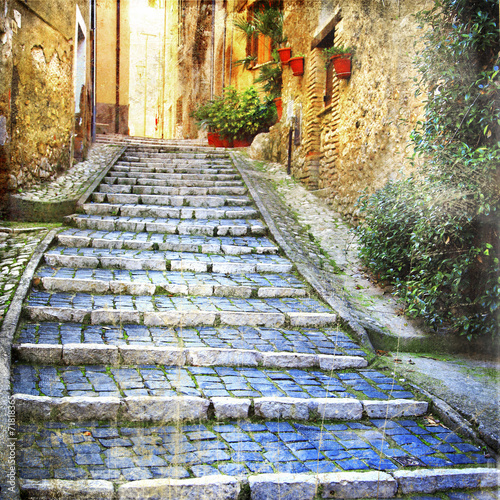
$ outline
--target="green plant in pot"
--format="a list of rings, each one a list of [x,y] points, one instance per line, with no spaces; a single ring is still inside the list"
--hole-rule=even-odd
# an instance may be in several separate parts
[[[249,41],[259,36],[264,36],[269,38],[271,42],[272,59],[259,67],[259,74],[254,83],[260,83],[264,92],[274,99],[281,97],[282,79],[282,64],[277,49],[286,45],[287,41],[287,37],[283,35],[283,14],[280,10],[267,2],[261,10],[256,10],[248,20],[244,15],[238,16],[234,22],[234,24],[238,31]],[[254,67],[257,58],[253,55],[248,55],[247,57],[236,62],[236,64],[241,64],[247,69]]]
[[[222,96],[217,97],[200,106],[193,114],[200,128],[208,128],[209,133],[217,133],[221,139],[226,140],[226,145],[230,145],[232,141],[238,141],[243,139],[247,141],[256,134],[268,128],[275,121],[275,112],[270,97],[261,102],[258,92],[253,86],[239,92],[233,87],[226,87]]]
[[[354,51],[353,47],[345,47],[341,45],[327,48],[322,51],[325,59],[325,66],[328,67],[330,63],[333,63],[337,78],[342,79],[348,79],[351,75],[351,58]]]

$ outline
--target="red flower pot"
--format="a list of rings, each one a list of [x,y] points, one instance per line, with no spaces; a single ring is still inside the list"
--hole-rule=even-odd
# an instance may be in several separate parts
[[[222,143],[219,134],[215,132],[208,132],[207,136],[209,145],[215,147],[222,147]]]
[[[331,57],[333,63],[337,78],[342,79],[348,79],[351,75],[351,54],[338,54]]]
[[[276,107],[278,116],[278,120],[281,120],[282,114],[282,101],[281,97],[277,97],[279,98],[275,98],[274,100]]]
[[[242,137],[242,138],[236,139],[233,140],[233,146],[236,148],[244,147],[248,147],[251,145],[253,137]]]
[[[304,57],[299,56],[297,57],[293,57],[289,59],[289,64],[293,72],[294,77],[295,76],[299,76],[303,75],[304,71]]]
[[[224,147],[229,148],[234,146],[232,146],[232,142],[230,139],[224,138],[221,137],[218,132],[209,132],[207,135],[209,145],[215,147]]]
[[[278,53],[282,64],[287,65],[291,56],[291,48],[289,47],[285,48],[276,49]]]

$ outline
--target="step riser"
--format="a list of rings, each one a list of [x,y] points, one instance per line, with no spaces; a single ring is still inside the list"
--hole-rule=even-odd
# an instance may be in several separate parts
[[[249,418],[252,407],[256,418],[271,421],[285,419],[293,419],[298,421],[345,420],[353,421],[371,417],[364,403],[355,399],[329,398],[311,398],[306,400],[298,398],[249,398],[242,401],[235,398],[232,403],[224,401],[224,411],[218,411],[218,398],[206,398],[184,396],[160,397],[81,397],[51,398],[17,394],[15,397],[16,415],[19,421],[83,421],[94,420],[162,423],[205,420],[210,420],[208,410],[210,406],[215,407],[216,411],[215,416],[217,420],[223,420],[237,413],[240,418]],[[415,401],[372,401],[393,418],[422,416],[427,410],[427,403]]]
[[[172,283],[157,285],[149,283],[135,283],[94,279],[88,280],[49,278],[45,276],[42,280],[43,289],[48,291],[86,293],[104,293],[138,295],[159,295],[167,293],[173,295],[210,296],[248,298],[252,297],[271,298],[306,297],[306,289],[300,289],[280,287],[263,287],[228,285],[213,285],[195,284],[191,285]]]
[[[141,205],[127,206],[115,204],[107,204],[94,203],[83,205],[83,209],[86,214],[93,215],[102,215],[107,216],[112,215],[126,217],[144,217],[163,218],[186,219],[243,219],[245,218],[254,219],[258,217],[258,212],[252,208],[244,209],[236,209],[229,210],[225,209],[205,208],[172,207],[168,207]]]
[[[199,196],[216,195],[229,196],[234,195],[238,196],[245,195],[247,191],[245,187],[213,187],[209,188],[199,187],[178,187],[156,186],[141,186],[100,184],[99,191],[103,193],[122,194],[136,194],[159,195],[184,196]]]
[[[118,194],[93,193],[93,201],[97,203],[128,204],[162,205],[179,207],[212,208],[227,206],[250,205],[251,203],[248,198],[230,198],[207,196],[197,197],[150,195]]]
[[[132,310],[106,309],[98,309],[94,310],[78,308],[25,306],[24,311],[26,317],[33,321],[66,322],[88,322],[93,325],[117,325],[122,323],[139,324],[162,327],[167,326],[180,327],[214,326],[218,324],[231,326],[278,327],[288,326],[293,327],[318,327],[335,326],[337,318],[335,314],[293,313],[265,312],[215,312],[211,310],[146,312]]]

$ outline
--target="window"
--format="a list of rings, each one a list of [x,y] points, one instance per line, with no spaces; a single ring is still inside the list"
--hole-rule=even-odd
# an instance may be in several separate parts
[[[268,36],[261,34],[257,34],[248,41],[247,48],[247,55],[255,57],[255,64],[258,65],[263,64],[272,60],[272,39]],[[253,4],[247,12],[249,21],[254,17],[255,12],[263,12],[266,8],[270,6],[276,9],[280,7],[278,3],[270,3],[265,1],[261,1]]]

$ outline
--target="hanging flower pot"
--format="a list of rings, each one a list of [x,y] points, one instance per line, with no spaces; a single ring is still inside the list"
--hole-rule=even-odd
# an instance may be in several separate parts
[[[303,75],[304,71],[304,57],[300,56],[296,56],[298,57],[293,57],[289,59],[289,64],[293,72],[294,77],[295,76],[299,76]]]
[[[287,65],[291,56],[291,48],[289,47],[285,48],[276,49],[278,53],[282,64]]]
[[[331,57],[333,63],[337,78],[342,79],[348,79],[351,75],[351,53],[345,54],[338,54]]]
[[[278,120],[281,120],[282,114],[282,98],[280,97],[276,98],[274,100],[276,107],[278,116]]]

